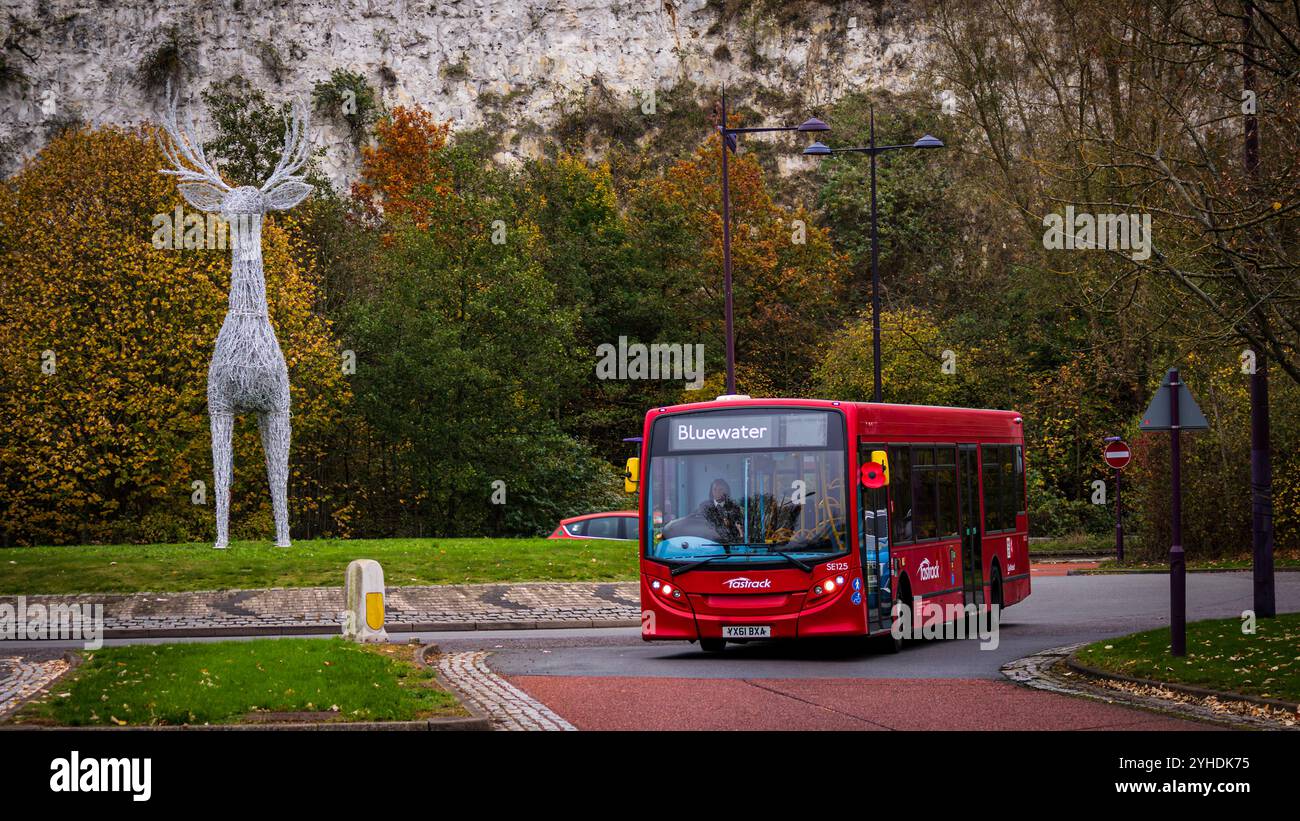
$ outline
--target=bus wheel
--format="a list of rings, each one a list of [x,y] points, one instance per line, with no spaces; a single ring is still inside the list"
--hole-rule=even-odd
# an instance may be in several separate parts
[[[993,567],[990,584],[990,605],[996,605],[1000,610],[1004,607],[1003,588],[1001,577],[1000,568],[995,564]]]
[[[700,638],[700,646],[703,651],[713,653],[721,652],[725,648],[726,640],[719,638]]]
[[[876,649],[880,652],[887,654],[895,654],[900,652],[903,648],[903,639],[900,637],[895,637],[892,631],[888,634],[876,637],[875,642]]]
[[[905,582],[899,589],[900,596],[895,600],[891,609],[891,615],[890,634],[877,638],[877,647],[883,652],[891,654],[900,652],[904,645],[904,640],[901,636],[895,637],[894,624],[899,620],[899,611],[903,602],[910,601],[910,590]]]

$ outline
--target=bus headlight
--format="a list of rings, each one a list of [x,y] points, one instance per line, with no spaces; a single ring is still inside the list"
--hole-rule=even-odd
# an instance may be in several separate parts
[[[831,594],[844,587],[847,581],[848,581],[844,575],[838,575],[834,577],[821,580],[812,587],[811,593],[814,598]]]
[[[679,603],[683,600],[685,594],[682,590],[671,583],[661,581],[656,579],[651,582],[650,586],[657,594],[667,600]]]

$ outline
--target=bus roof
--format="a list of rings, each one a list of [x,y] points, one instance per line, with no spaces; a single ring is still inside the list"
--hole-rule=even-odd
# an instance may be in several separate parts
[[[952,441],[953,437],[976,438],[1006,438],[1018,441],[1022,439],[1022,415],[1012,410],[994,410],[933,406],[808,399],[729,397],[702,402],[659,407],[651,410],[648,416],[706,410],[718,410],[751,407],[793,407],[841,409],[848,411],[851,423],[855,419],[859,436],[908,437],[938,441]]]

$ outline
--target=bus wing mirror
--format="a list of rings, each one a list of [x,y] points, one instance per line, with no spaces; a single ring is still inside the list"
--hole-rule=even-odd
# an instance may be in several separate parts
[[[632,493],[637,492],[639,483],[639,467],[640,461],[639,457],[630,457],[626,463],[626,471],[624,477],[624,486],[625,492]]]

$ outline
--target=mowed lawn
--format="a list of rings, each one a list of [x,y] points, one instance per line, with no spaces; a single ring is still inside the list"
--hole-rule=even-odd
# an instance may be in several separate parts
[[[266,542],[233,542],[228,550],[216,550],[206,543],[153,545],[69,546],[0,549],[0,595],[151,592],[343,585],[347,563],[355,559],[373,559],[381,563],[388,586],[531,581],[611,581],[636,579],[638,545],[632,541],[456,538],[456,539],[300,540],[289,548],[277,548]]]
[[[1199,558],[1192,556],[1187,557],[1187,569],[1206,570],[1251,570],[1253,566],[1253,558],[1248,552],[1240,555],[1216,558]],[[1126,561],[1122,565],[1109,558],[1101,561],[1100,570],[1114,569],[1137,570],[1160,572],[1169,572],[1169,563],[1167,559],[1156,561]],[[1289,569],[1300,568],[1300,550],[1287,550],[1279,549],[1274,552],[1274,566],[1278,569]]]
[[[412,720],[426,717],[468,715],[453,695],[439,687],[432,673],[415,665],[411,645],[359,645],[339,639],[266,639],[257,641],[145,645],[105,648],[85,655],[83,663],[43,697],[24,706],[13,721],[20,723],[67,726],[97,726]]]
[[[1241,618],[1195,622],[1187,625],[1186,658],[1173,658],[1169,652],[1170,635],[1167,627],[1094,643],[1080,650],[1076,657],[1087,666],[1140,678],[1204,687],[1221,691],[1247,694],[1300,703],[1300,612],[1257,621],[1255,634],[1243,634]]]

